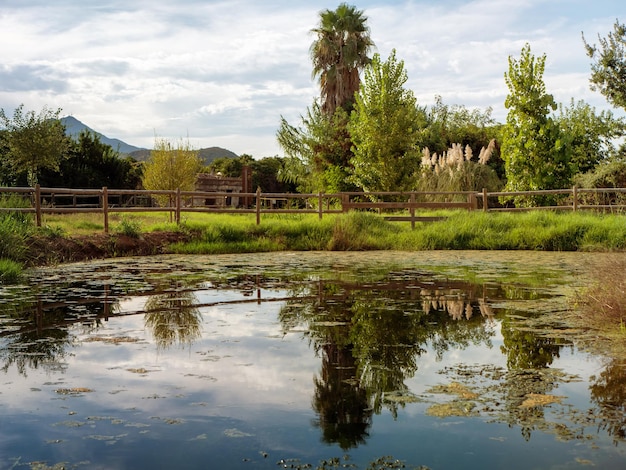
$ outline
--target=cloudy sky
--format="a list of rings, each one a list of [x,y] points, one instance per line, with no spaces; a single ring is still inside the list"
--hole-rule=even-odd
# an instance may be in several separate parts
[[[274,139],[281,115],[294,125],[319,93],[318,84],[311,78],[309,47],[314,37],[309,31],[317,25],[320,10],[336,8],[340,1],[256,0],[3,0],[0,9],[0,105],[9,115],[22,102],[27,110],[62,108],[61,116],[71,115],[105,135],[141,147],[152,147],[155,136],[175,140],[186,137],[195,148],[221,146],[240,154],[247,153],[257,158],[283,154]],[[409,77],[408,85],[422,105],[430,105],[439,94],[445,103],[492,109],[495,119],[505,121],[504,101],[507,91],[503,77],[508,68],[508,56],[517,57],[527,41],[534,56],[547,55],[544,83],[559,103],[582,99],[599,109],[610,109],[601,94],[589,90],[590,61],[585,53],[581,32],[591,44],[612,31],[615,20],[626,21],[626,8],[621,0],[364,0],[348,2],[365,11],[376,48],[384,60],[395,47],[397,58],[403,60]]]

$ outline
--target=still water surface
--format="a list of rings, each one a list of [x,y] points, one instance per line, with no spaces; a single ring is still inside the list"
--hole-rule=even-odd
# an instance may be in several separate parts
[[[582,332],[571,330],[556,320],[571,293],[585,282],[582,274],[593,255],[552,253],[394,252],[390,253],[287,253],[247,255],[133,258],[67,265],[33,271],[29,285],[0,288],[0,468],[241,468],[428,468],[433,469],[626,468],[626,364],[621,360],[579,350]]]

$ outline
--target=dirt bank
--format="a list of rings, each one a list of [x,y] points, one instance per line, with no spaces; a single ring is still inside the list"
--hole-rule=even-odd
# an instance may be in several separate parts
[[[142,234],[138,237],[132,237],[121,234],[107,234],[101,233],[89,235],[69,237],[50,237],[34,236],[29,241],[28,255],[30,265],[39,265],[70,262],[76,262],[94,259],[125,256],[141,256],[168,253],[168,248],[171,244],[188,240],[190,235],[177,232],[154,232]]]

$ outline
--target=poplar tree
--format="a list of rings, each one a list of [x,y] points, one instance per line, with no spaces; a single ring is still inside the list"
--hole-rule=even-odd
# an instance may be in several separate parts
[[[365,191],[397,191],[414,189],[415,180],[420,163],[420,153],[416,145],[420,131],[419,122],[424,120],[416,104],[416,99],[412,91],[404,88],[407,78],[403,61],[396,60],[395,49],[386,61],[382,61],[379,54],[374,55],[371,65],[365,69],[364,79],[356,96],[355,106],[348,127],[353,144],[353,156],[351,160],[351,179],[357,186]]]
[[[505,101],[505,107],[509,110],[503,132],[501,155],[505,161],[506,191],[528,191],[566,188],[569,184],[572,173],[570,162],[571,149],[566,135],[561,132],[558,124],[549,114],[558,108],[552,95],[547,93],[543,78],[546,58],[545,54],[538,59],[532,55],[530,47],[527,43],[522,50],[519,60],[509,57],[509,69],[505,76],[505,81],[509,89],[509,93]],[[542,200],[548,204],[551,198],[534,197],[515,200],[517,204],[536,205]]]

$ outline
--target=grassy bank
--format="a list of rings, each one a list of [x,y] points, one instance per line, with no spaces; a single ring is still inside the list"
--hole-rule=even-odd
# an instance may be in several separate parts
[[[155,213],[144,213],[112,216],[110,226],[113,234],[178,231],[189,234],[189,242],[172,245],[171,250],[180,253],[229,253],[286,250],[532,250],[559,251],[626,251],[626,217],[622,215],[601,215],[583,212],[556,213],[549,211],[536,211],[520,213],[491,213],[456,211],[440,213],[447,218],[437,222],[417,223],[413,231],[409,223],[387,222],[374,213],[356,212],[325,217],[320,221],[316,215],[264,215],[260,225],[256,225],[255,215],[211,214],[191,214],[178,226],[168,221],[167,215]],[[45,223],[50,231],[56,234],[85,235],[102,232],[103,228],[101,221],[96,214],[47,216]]]

